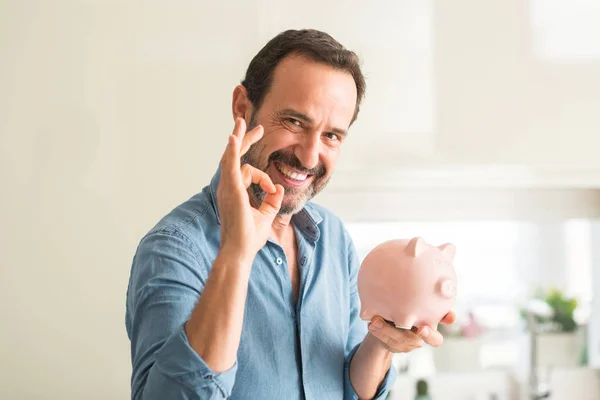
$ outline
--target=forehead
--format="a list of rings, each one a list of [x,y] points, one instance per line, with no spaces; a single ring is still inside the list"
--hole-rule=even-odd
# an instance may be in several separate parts
[[[290,108],[306,114],[317,121],[327,121],[343,129],[348,129],[355,111],[357,95],[355,81],[349,72],[335,69],[327,65],[313,61],[305,57],[295,55],[284,58],[275,69],[270,89],[265,98],[263,104],[272,109],[283,109]]]

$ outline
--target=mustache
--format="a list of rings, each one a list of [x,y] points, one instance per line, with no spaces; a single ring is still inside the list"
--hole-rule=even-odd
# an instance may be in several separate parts
[[[268,163],[269,165],[275,162],[285,164],[299,171],[304,174],[313,175],[318,178],[324,176],[326,172],[325,166],[321,163],[315,167],[311,169],[306,168],[298,158],[292,153],[279,150],[274,152],[269,156]]]

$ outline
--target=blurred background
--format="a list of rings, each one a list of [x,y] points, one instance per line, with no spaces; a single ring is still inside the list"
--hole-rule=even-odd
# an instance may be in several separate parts
[[[418,393],[435,400],[531,399],[531,393],[551,393],[551,399],[600,400],[600,108],[600,0],[474,0],[288,1],[264,0],[213,2],[84,0],[0,0],[0,321],[0,399],[129,399],[130,359],[124,324],[125,295],[131,260],[141,236],[165,213],[203,188],[214,173],[232,127],[231,96],[252,57],[274,35],[288,28],[322,28],[361,56],[368,84],[365,102],[343,150],[335,177],[316,201],[334,210],[345,222],[363,258],[376,244],[391,238],[421,236],[434,245],[452,241],[457,247],[455,266],[459,276],[458,322],[445,332],[446,342],[440,349],[423,348],[393,360],[399,374],[390,399],[414,399]]]

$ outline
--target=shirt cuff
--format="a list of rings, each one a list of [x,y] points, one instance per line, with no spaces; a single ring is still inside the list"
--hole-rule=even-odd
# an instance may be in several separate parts
[[[211,386],[217,386],[221,392],[224,398],[230,398],[235,380],[238,365],[237,360],[231,368],[221,373],[214,372],[190,345],[184,329],[185,324],[182,324],[165,343],[157,355],[156,364],[161,373],[185,386],[193,392],[197,393]]]
[[[344,364],[344,379],[345,383],[344,396],[344,400],[360,400],[351,383],[349,370],[351,360],[361,344],[359,343],[352,349],[346,358],[346,362]],[[374,397],[373,400],[384,400],[394,384],[397,373],[392,362],[382,382],[378,388]]]

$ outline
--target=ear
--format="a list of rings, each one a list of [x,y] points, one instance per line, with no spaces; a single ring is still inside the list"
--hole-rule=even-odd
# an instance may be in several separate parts
[[[449,243],[445,243],[438,247],[442,252],[443,256],[444,255],[445,259],[451,262],[453,261],[456,253],[456,248],[453,244]]]
[[[410,240],[407,246],[406,251],[409,256],[413,257],[417,257],[422,253],[425,248],[425,243],[423,239],[419,237],[415,237]]]
[[[241,118],[245,119],[247,124],[249,124],[252,113],[253,108],[251,103],[248,97],[246,88],[242,85],[237,85],[234,89],[232,99],[232,111],[234,122],[237,118]]]

